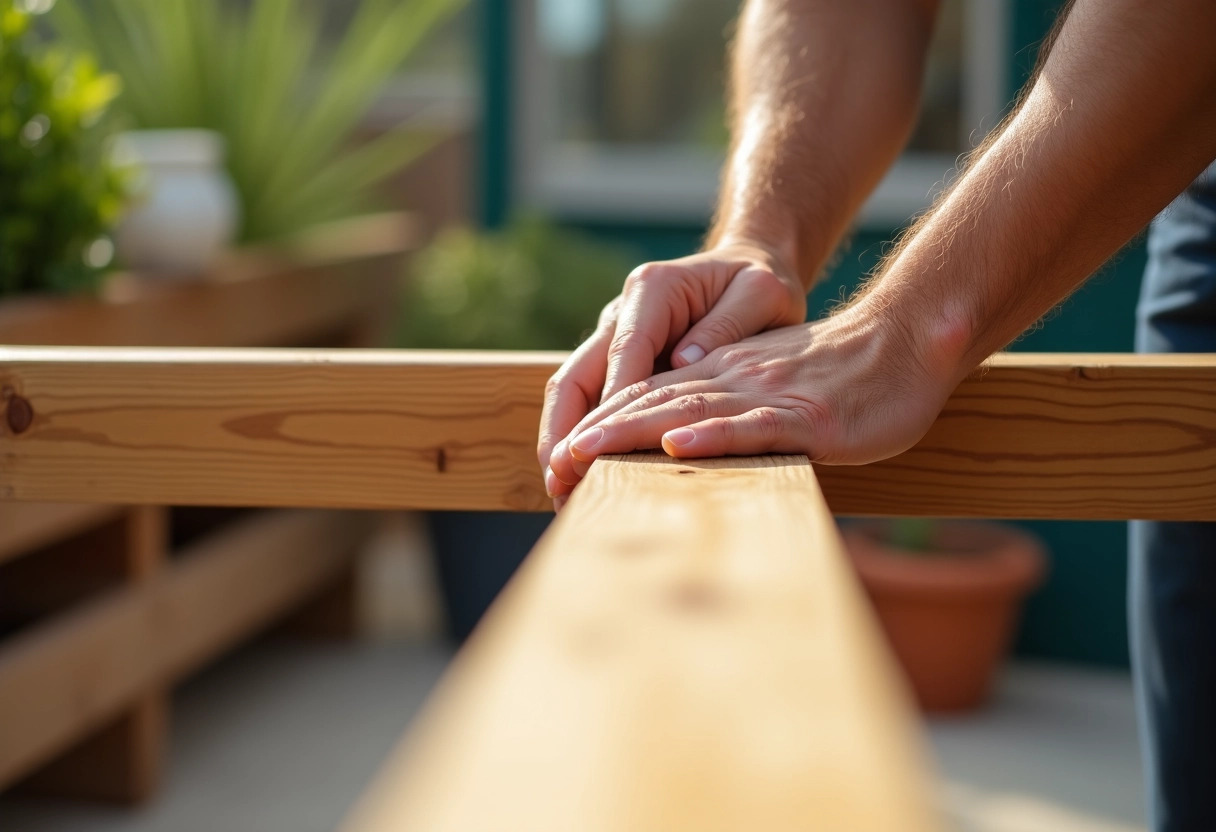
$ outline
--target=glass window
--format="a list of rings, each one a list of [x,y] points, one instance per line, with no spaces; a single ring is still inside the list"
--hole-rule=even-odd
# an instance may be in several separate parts
[[[739,7],[739,0],[529,0],[523,27],[519,175],[525,196],[544,207],[575,213],[652,212],[672,216],[707,216],[728,137],[724,113],[725,51]],[[1004,3],[997,0],[944,0],[926,69],[921,116],[908,149],[908,156],[876,199],[889,205],[870,206],[870,214],[888,223],[922,208],[932,188],[959,155],[992,123],[1004,104],[1005,50],[992,47],[1004,43]]]

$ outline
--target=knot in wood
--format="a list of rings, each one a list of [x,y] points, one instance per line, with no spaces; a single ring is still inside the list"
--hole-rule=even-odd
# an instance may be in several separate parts
[[[676,609],[691,613],[709,613],[718,611],[725,607],[726,603],[725,595],[714,586],[701,582],[682,582],[671,588],[668,594],[668,600]]]
[[[15,434],[20,434],[29,428],[33,420],[34,412],[32,406],[28,400],[18,395],[13,395],[9,398],[6,410],[6,419],[9,429]]]

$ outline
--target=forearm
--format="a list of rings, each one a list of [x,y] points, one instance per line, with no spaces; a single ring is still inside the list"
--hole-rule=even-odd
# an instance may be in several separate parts
[[[1216,54],[1210,39],[1216,28],[1216,6],[1207,0],[1149,3],[1136,0],[1079,0],[1065,23],[1043,69],[1014,118],[916,232],[858,303],[859,312],[890,322],[918,342],[923,362],[950,369],[956,380],[1017,335],[1070,292],[1142,228],[1216,156]]]
[[[808,287],[863,202],[904,145],[915,120],[925,53],[937,0],[862,0],[846,4],[816,0],[749,0],[743,12],[733,53],[731,71],[732,146],[709,246],[741,241],[760,244],[776,254]]]

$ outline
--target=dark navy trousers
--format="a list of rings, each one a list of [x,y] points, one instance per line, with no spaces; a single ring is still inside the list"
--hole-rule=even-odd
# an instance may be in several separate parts
[[[1129,526],[1129,619],[1132,657],[1149,799],[1150,827],[1155,832],[1213,832],[1216,828],[1216,523],[1137,522]],[[1148,259],[1137,317],[1136,347],[1139,352],[1216,352],[1216,162],[1151,224],[1148,240]]]

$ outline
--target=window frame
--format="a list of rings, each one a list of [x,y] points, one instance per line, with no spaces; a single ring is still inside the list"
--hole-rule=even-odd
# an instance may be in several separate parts
[[[616,147],[607,144],[553,141],[553,95],[537,28],[537,0],[518,0],[514,48],[514,87],[512,185],[523,206],[570,220],[650,222],[669,224],[705,223],[713,214],[724,156],[720,153],[693,146],[667,145]],[[963,78],[962,101],[963,145],[970,136],[977,140],[995,125],[1009,100],[1011,0],[963,0]],[[857,225],[868,228],[896,228],[929,206],[957,161],[951,154],[905,151],[858,213]]]

